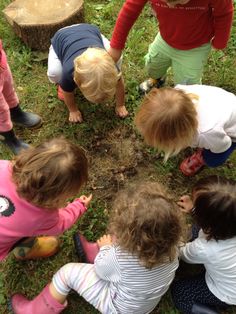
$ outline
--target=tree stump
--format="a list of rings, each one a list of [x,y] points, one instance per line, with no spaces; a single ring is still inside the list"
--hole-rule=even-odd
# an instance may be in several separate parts
[[[24,42],[27,45],[34,49],[44,51],[48,49],[50,45],[50,40],[57,30],[66,26],[79,23],[84,22],[83,0],[15,0],[2,11],[15,32]]]

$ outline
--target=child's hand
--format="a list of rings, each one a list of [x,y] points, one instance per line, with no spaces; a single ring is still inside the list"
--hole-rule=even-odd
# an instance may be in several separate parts
[[[73,123],[79,123],[83,122],[83,120],[81,112],[78,110],[76,111],[70,111],[69,116],[69,121]]]
[[[193,207],[193,203],[189,195],[182,195],[184,196],[180,197],[179,201],[177,203],[180,208],[181,211],[186,213],[190,213],[192,211]]]
[[[112,245],[113,241],[112,243],[112,239],[111,235],[107,234],[109,235],[104,235],[99,239],[97,241],[98,246],[101,248],[102,246],[111,245]]]
[[[125,118],[129,114],[125,106],[125,105],[121,106],[116,106],[115,110],[118,117],[119,116],[121,118]]]
[[[92,199],[92,195],[91,193],[88,197],[84,195],[80,196],[79,198],[82,203],[83,203],[86,208],[88,207]]]

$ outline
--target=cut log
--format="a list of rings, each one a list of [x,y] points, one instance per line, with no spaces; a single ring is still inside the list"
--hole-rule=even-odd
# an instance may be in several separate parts
[[[57,30],[63,27],[70,25],[84,22],[83,0],[15,0],[2,11],[15,32],[24,42],[27,45],[34,49],[44,51],[48,49],[50,45],[50,40]]]

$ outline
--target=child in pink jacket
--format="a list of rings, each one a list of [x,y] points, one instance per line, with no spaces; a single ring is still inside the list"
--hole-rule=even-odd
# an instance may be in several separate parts
[[[87,180],[88,173],[87,166],[87,159],[82,149],[64,139],[54,139],[24,151],[12,161],[2,160],[0,162],[0,260],[4,259],[13,248],[17,258],[21,259],[43,257],[54,254],[58,248],[58,240],[54,237],[36,237],[40,235],[55,236],[70,228],[85,211],[90,201],[92,196],[82,196],[71,203],[67,205],[67,199],[72,197],[78,193],[81,187]]]

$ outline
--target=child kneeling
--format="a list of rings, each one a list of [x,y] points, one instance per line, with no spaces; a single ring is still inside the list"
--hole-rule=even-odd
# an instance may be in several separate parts
[[[194,154],[186,159],[181,163],[180,168],[184,175],[189,176],[193,175],[201,169],[205,165],[212,167],[216,167],[224,163],[236,147],[236,96],[232,93],[226,91],[218,87],[202,85],[178,85],[174,88],[169,88],[153,89],[145,98],[136,116],[135,121],[138,129],[144,137],[146,143],[161,150],[165,153],[165,159],[180,152],[187,147],[195,147],[199,148]]]
[[[32,301],[28,301],[24,296],[17,294],[12,297],[12,306],[15,314],[25,314],[34,313],[41,314],[60,313],[67,305],[66,299],[71,288],[102,313],[149,313],[153,310],[167,290],[173,279],[179,263],[178,258],[177,247],[181,234],[181,223],[178,209],[166,192],[159,184],[147,182],[140,186],[136,186],[120,193],[114,203],[108,230],[109,234],[104,236],[97,242],[100,250],[96,257],[94,264],[76,263],[66,264],[55,274],[51,283]]]

